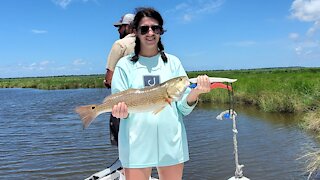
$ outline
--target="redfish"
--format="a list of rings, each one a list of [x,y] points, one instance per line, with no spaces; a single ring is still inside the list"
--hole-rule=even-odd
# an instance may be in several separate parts
[[[187,76],[181,76],[169,80],[160,84],[153,86],[146,87],[141,89],[130,89],[107,96],[104,100],[102,104],[95,104],[77,107],[75,110],[81,117],[84,128],[87,128],[96,117],[103,113],[110,112],[112,111],[113,106],[118,104],[119,102],[123,102],[127,105],[129,113],[152,112],[156,114],[173,101],[176,101],[180,99],[190,83]]]

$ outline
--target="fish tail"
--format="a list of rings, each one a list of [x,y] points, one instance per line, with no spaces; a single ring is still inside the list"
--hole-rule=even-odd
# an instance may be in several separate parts
[[[97,106],[95,105],[87,105],[85,106],[80,106],[75,109],[76,112],[80,115],[83,125],[83,129],[87,128],[91,123],[99,114],[95,110]]]

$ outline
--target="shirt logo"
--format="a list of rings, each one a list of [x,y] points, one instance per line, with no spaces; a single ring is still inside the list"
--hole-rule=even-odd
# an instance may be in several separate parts
[[[153,86],[159,84],[160,84],[160,79],[159,75],[157,76],[146,76],[142,77],[144,78],[144,85],[145,87],[149,86]]]

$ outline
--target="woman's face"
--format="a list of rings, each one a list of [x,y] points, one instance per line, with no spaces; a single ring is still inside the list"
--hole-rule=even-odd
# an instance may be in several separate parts
[[[136,35],[140,40],[141,46],[141,50],[151,49],[152,50],[158,50],[158,44],[162,30],[160,26],[159,25],[158,21],[152,18],[148,17],[143,17],[140,21],[137,30]]]

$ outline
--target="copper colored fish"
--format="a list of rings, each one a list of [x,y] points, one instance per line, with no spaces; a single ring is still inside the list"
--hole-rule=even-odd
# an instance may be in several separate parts
[[[93,120],[102,113],[111,112],[114,105],[116,105],[120,102],[123,102],[127,105],[129,113],[146,112],[152,112],[156,114],[161,111],[164,107],[172,102],[180,99],[188,86],[189,86],[189,82],[188,77],[184,76],[180,76],[169,80],[160,84],[150,87],[139,89],[130,89],[117,93],[107,96],[104,100],[102,104],[95,104],[77,107],[75,110],[80,116],[82,120],[84,128],[88,127]]]

